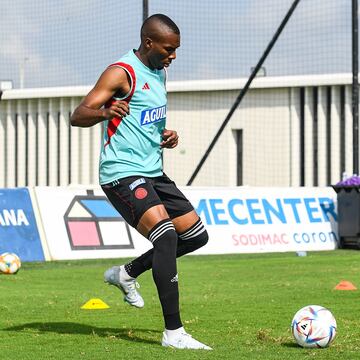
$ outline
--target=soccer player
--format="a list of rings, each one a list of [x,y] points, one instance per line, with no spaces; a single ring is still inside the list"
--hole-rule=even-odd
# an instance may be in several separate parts
[[[165,85],[166,81],[166,69],[176,57],[176,51],[180,45],[180,31],[176,24],[168,17],[162,14],[155,14],[146,19],[141,28],[141,43],[138,49],[131,50],[115,63],[110,65],[102,74],[94,87],[75,110],[71,117],[71,124],[75,126],[88,127],[104,121],[104,137],[101,152],[99,169],[101,186],[109,200],[127,222],[152,242],[153,248],[139,257],[124,265],[113,267],[104,272],[104,280],[120,289],[124,294],[124,300],[133,306],[140,308],[144,306],[144,301],[136,288],[136,278],[144,272],[151,269],[161,303],[165,326],[161,345],[182,349],[212,349],[193,338],[184,329],[181,320],[179,308],[179,297],[176,258],[204,246],[208,240],[208,234],[192,205],[163,171],[162,160],[163,148],[175,148],[178,143],[177,131],[165,129],[167,97]]]

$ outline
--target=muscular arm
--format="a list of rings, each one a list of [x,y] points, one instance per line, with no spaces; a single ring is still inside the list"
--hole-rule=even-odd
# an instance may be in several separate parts
[[[127,74],[124,69],[115,66],[106,69],[99,79],[94,87],[74,111],[70,118],[72,126],[89,127],[105,120],[110,119],[116,116],[123,117],[129,113],[129,108],[127,103],[123,101],[116,101],[107,109],[102,108],[105,103],[116,93],[123,95],[127,94],[130,89],[129,79]]]

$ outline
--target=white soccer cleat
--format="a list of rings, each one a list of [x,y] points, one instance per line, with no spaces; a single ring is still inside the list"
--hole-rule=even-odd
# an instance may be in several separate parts
[[[169,347],[179,349],[194,349],[213,350],[212,348],[200,342],[195,339],[189,334],[187,334],[184,329],[184,331],[180,333],[175,336],[172,336],[171,338],[167,336],[166,331],[163,332],[162,345],[162,346],[167,347]]]
[[[126,272],[124,265],[120,266],[115,266],[105,271],[104,276],[104,281],[109,284],[117,287],[123,292],[124,296],[124,301],[135,307],[140,308],[144,307],[144,301],[143,299],[137,290],[138,287],[139,289],[139,285],[136,281],[136,279],[130,277]]]

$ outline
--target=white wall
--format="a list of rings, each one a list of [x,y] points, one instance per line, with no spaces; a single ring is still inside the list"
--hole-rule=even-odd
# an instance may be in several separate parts
[[[351,105],[351,74],[327,75],[255,79],[250,90],[241,103],[193,184],[201,186],[237,186],[236,130],[243,130],[243,184],[254,186],[297,186],[301,184],[301,166],[304,165],[304,184],[310,186],[315,185],[314,162],[317,162],[318,186],[327,185],[327,139],[331,139],[331,183],[340,181],[340,114],[340,88],[345,85],[345,170],[352,174],[352,128]],[[83,129],[69,127],[69,115],[91,87],[70,88],[52,88],[13,90],[5,91],[0,102],[0,187],[47,185],[97,184],[98,158],[101,135],[101,125]],[[179,147],[164,152],[165,170],[179,185],[185,185],[229,111],[246,79],[231,79],[187,82],[173,82],[168,84],[169,95],[167,128],[176,129],[180,136]],[[300,140],[300,123],[301,119],[300,88],[304,88],[304,126],[305,142],[304,163],[301,165]],[[331,129],[326,128],[327,110],[327,89],[331,86]],[[314,138],[315,105],[317,110],[317,139]],[[318,103],[314,104],[314,87],[318,92]],[[314,154],[314,147],[317,142],[318,152]]]

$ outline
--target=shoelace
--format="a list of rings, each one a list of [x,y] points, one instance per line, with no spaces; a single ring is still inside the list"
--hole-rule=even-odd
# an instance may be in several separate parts
[[[129,291],[128,296],[137,296],[137,292],[136,289],[141,287],[139,283],[135,281],[131,281],[130,285],[129,283],[128,285]]]

